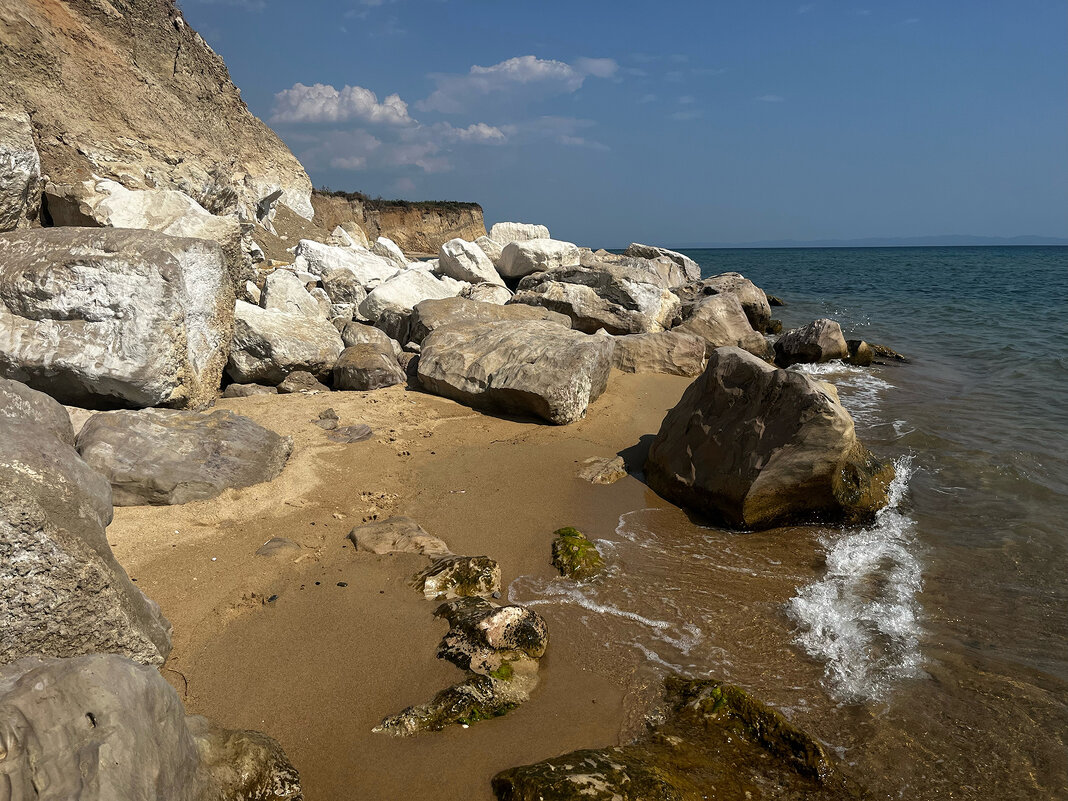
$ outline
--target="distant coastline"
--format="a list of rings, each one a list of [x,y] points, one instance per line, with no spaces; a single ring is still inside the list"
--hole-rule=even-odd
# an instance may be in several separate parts
[[[989,246],[1068,246],[1068,238],[1036,236],[990,237],[959,235],[895,238],[830,239],[826,240],[770,240],[750,242],[718,243],[681,243],[672,246],[679,249],[808,248],[912,247],[966,247]]]

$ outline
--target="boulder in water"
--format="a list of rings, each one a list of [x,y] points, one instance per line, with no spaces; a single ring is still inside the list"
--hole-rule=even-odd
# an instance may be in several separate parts
[[[814,321],[806,326],[789,331],[781,336],[775,343],[774,348],[776,365],[784,368],[798,363],[822,363],[848,357],[849,350],[839,323],[823,318]]]
[[[775,368],[739,348],[726,347],[715,350],[704,373],[687,389],[679,403],[667,414],[651,447],[644,471],[650,487],[667,499],[740,529],[758,529],[811,520],[863,522],[887,503],[887,490],[894,473],[893,466],[879,462],[857,439],[851,415],[817,382],[802,374]]]

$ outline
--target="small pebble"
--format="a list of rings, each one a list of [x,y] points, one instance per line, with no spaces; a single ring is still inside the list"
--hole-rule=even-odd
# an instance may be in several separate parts
[[[316,586],[320,586],[321,584],[321,582],[317,581],[315,583]]]
[[[500,599],[501,595],[500,591],[494,591],[491,596],[495,599]]]
[[[274,602],[278,599],[278,595],[277,594],[273,594],[267,599],[268,603],[272,603]]]
[[[337,582],[337,586],[343,588],[348,586],[348,582]]]
[[[217,559],[216,557],[212,557],[211,560],[212,561],[214,562],[218,560]]]

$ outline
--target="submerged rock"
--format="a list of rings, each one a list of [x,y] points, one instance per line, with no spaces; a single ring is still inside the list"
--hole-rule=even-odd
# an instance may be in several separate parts
[[[217,397],[233,331],[234,297],[219,247],[205,240],[170,237],[156,232],[116,229],[51,228],[0,234],[0,375],[28,384],[67,404],[98,408],[159,406],[204,407]]]
[[[536,416],[555,424],[568,424],[583,417],[589,404],[605,391],[611,367],[612,342],[609,338],[588,336],[554,323],[542,321],[509,321],[474,325],[446,325],[423,340],[418,369],[420,383],[427,391],[479,408]]]
[[[829,319],[823,318],[814,321],[806,326],[786,332],[774,343],[775,363],[780,367],[788,367],[794,364],[805,363],[822,363],[847,357],[849,352],[847,344],[839,324]]]
[[[498,562],[485,556],[458,556],[450,554],[436,559],[432,564],[418,573],[412,580],[413,586],[429,600],[465,597],[489,597],[500,591],[501,574]]]
[[[695,680],[672,677],[665,682],[666,718],[630,745],[593,750],[580,750],[531,765],[509,769],[495,776],[491,785],[499,801],[697,801],[704,799],[749,799],[772,798],[782,801],[857,801],[865,797],[864,790],[842,772],[838,764],[816,740],[790,723],[786,718],[739,688],[712,680]]]
[[[895,473],[891,465],[880,463],[857,439],[851,415],[819,384],[803,374],[775,368],[743,350],[728,347],[715,350],[704,373],[687,389],[679,403],[666,416],[649,453],[644,472],[650,487],[666,498],[739,528],[754,529],[810,520],[841,520],[859,522],[871,519],[887,501],[887,488]]]
[[[873,343],[869,343],[874,355],[881,358],[886,358],[897,361],[908,363],[909,359],[905,356],[884,345]]]
[[[166,799],[174,801],[297,801],[302,798],[299,776],[276,741],[260,732],[225,730],[198,716],[187,716],[176,692],[155,669],[141,666],[119,656],[100,654],[66,659],[29,657],[0,669],[0,775],[4,775],[5,796],[14,799],[81,799],[85,801],[115,801],[119,799]]]
[[[552,544],[552,564],[560,571],[561,575],[578,580],[590,579],[602,572],[604,568],[604,563],[600,553],[594,544],[575,528],[565,527],[554,532],[555,539]]]
[[[272,480],[281,472],[292,450],[292,440],[260,426],[248,418],[223,410],[205,414],[186,411],[151,409],[136,411],[118,411],[94,415],[83,427],[77,438],[77,448],[83,459],[111,482],[113,501],[116,506],[181,504],[214,497],[226,489],[245,487]]]

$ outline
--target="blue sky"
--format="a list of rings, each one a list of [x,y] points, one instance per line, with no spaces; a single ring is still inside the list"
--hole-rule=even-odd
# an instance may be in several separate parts
[[[270,124],[304,163],[315,184],[391,197],[473,200],[483,204],[488,222],[509,219],[546,223],[555,236],[594,246],[624,246],[634,240],[673,244],[956,234],[1068,236],[1068,7],[1063,0],[812,2],[514,2],[493,0],[180,0],[187,19],[223,57],[251,110]]]

